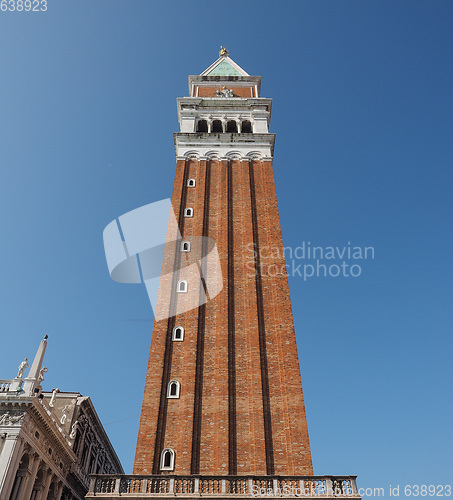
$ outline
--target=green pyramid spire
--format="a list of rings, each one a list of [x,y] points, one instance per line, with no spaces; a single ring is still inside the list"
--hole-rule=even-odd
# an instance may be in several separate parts
[[[241,73],[235,68],[226,60],[225,59],[222,61],[214,68],[208,73],[207,72],[207,76],[241,76]]]

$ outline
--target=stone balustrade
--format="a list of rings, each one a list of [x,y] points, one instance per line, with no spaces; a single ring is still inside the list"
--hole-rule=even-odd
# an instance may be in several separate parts
[[[91,475],[89,491],[85,498],[127,499],[131,500],[147,498],[165,498],[169,497],[196,498],[206,497],[211,498],[268,498],[317,498],[328,499],[347,498],[360,499],[356,484],[356,476],[193,476],[161,475],[148,476],[130,475]]]
[[[0,393],[8,392],[10,389],[13,382],[13,380],[10,380],[0,379]]]

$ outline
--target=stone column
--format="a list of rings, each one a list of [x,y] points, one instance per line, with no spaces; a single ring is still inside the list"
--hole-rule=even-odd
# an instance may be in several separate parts
[[[98,444],[95,445],[94,456],[94,461],[92,465],[92,467],[90,471],[88,471],[89,475],[91,473],[96,473],[98,461],[99,461],[99,453]]]
[[[62,493],[63,489],[64,486],[62,482],[59,482],[57,487],[56,489],[55,498],[56,500],[60,500],[61,498]]]
[[[22,465],[16,472],[12,491],[10,496],[10,500],[23,500],[24,496],[23,497],[23,492],[26,485],[27,479],[30,474],[29,464],[25,467]]]
[[[19,438],[18,434],[9,434],[6,438],[0,459],[0,500],[9,499],[9,494],[13,485],[24,448],[24,442]]]
[[[25,486],[24,487],[22,496],[20,500],[29,500],[31,495],[32,490],[34,485],[40,461],[39,454],[35,453],[29,458],[31,458],[28,469],[28,472]]]
[[[30,498],[30,500],[39,500],[43,487],[43,479],[41,476],[41,480],[37,483],[36,484],[37,479],[35,479],[35,481]]]
[[[79,438],[78,448],[76,452],[76,454],[79,459],[80,466],[81,464],[82,466],[81,460],[82,458],[85,445],[85,442],[88,430],[88,425],[84,423],[84,426],[82,430],[80,440]]]
[[[17,440],[17,435],[12,436],[5,433],[2,437],[4,441],[2,451],[0,455],[0,491],[2,491],[5,482],[7,478],[7,473],[11,471],[10,465],[13,457],[14,452],[14,448]]]
[[[47,475],[43,481],[44,485],[43,489],[41,491],[41,495],[36,499],[39,500],[46,500],[49,490],[53,475],[53,474],[52,470],[48,469],[47,471]]]

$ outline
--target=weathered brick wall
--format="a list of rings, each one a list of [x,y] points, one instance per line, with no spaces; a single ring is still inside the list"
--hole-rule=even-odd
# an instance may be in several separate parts
[[[206,304],[204,330],[199,327],[199,307],[178,315],[173,324],[185,327],[184,342],[171,342],[171,362],[167,379],[181,382],[181,398],[167,400],[165,412],[160,413],[164,358],[169,360],[167,336],[168,320],[162,320],[154,324],[134,469],[134,474],[152,474],[159,419],[166,419],[159,447],[170,447],[176,451],[175,470],[171,473],[188,474],[195,472],[192,451],[195,394],[198,390],[202,398],[199,444],[200,454],[197,473],[229,475],[229,428],[231,421],[228,384],[231,376],[228,364],[229,347],[228,320],[228,290],[233,284],[228,282],[228,195],[232,204],[233,232],[229,239],[233,246],[234,267],[234,333],[236,388],[235,414],[237,445],[235,452],[238,474],[265,474],[270,472],[266,462],[265,425],[262,385],[263,334],[265,336],[266,362],[270,408],[270,430],[274,468],[275,474],[313,474],[287,276],[268,271],[271,263],[283,272],[285,263],[271,161],[252,160],[256,209],[255,235],[258,239],[263,270],[261,274],[262,310],[260,314],[254,268],[252,206],[249,162],[238,160],[188,160],[186,177],[197,179],[195,188],[185,188],[185,207],[194,207],[194,217],[184,219],[183,239],[202,235],[205,199],[209,202],[208,235],[215,240],[219,253],[223,279],[223,291]],[[178,161],[172,201],[177,218],[179,214],[184,181],[184,161]],[[160,285],[158,303],[168,305],[172,285],[171,276],[165,276]],[[199,334],[204,336],[202,387],[196,387],[195,378],[197,359],[200,365]],[[163,267],[171,267],[174,259],[174,247],[168,242]],[[197,279],[183,267],[179,277],[188,279],[190,291]],[[206,198],[205,186],[208,161],[210,174],[209,190]],[[195,248],[186,257],[193,261],[200,257]],[[228,192],[228,169],[232,171],[232,191]],[[264,328],[259,329],[259,313],[264,320]],[[178,300],[188,300],[189,295],[178,294]]]
[[[209,86],[198,86],[198,89],[195,89],[195,94],[199,97],[216,97],[216,91],[222,89],[224,85],[229,89],[233,89],[233,96],[236,97],[248,98],[253,97],[257,97],[254,95],[255,91],[253,86],[247,87],[236,87],[233,85],[226,85],[222,84],[218,86],[207,87]],[[196,91],[198,90],[198,96]]]

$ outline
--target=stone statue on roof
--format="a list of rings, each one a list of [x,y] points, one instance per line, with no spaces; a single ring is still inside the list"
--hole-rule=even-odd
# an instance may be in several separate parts
[[[22,378],[24,374],[25,370],[25,369],[29,367],[28,358],[24,358],[26,359],[19,365],[17,377],[15,378]]]
[[[38,377],[38,379],[40,383],[44,381],[44,375],[48,370],[48,368],[46,367],[42,367],[40,371]]]

